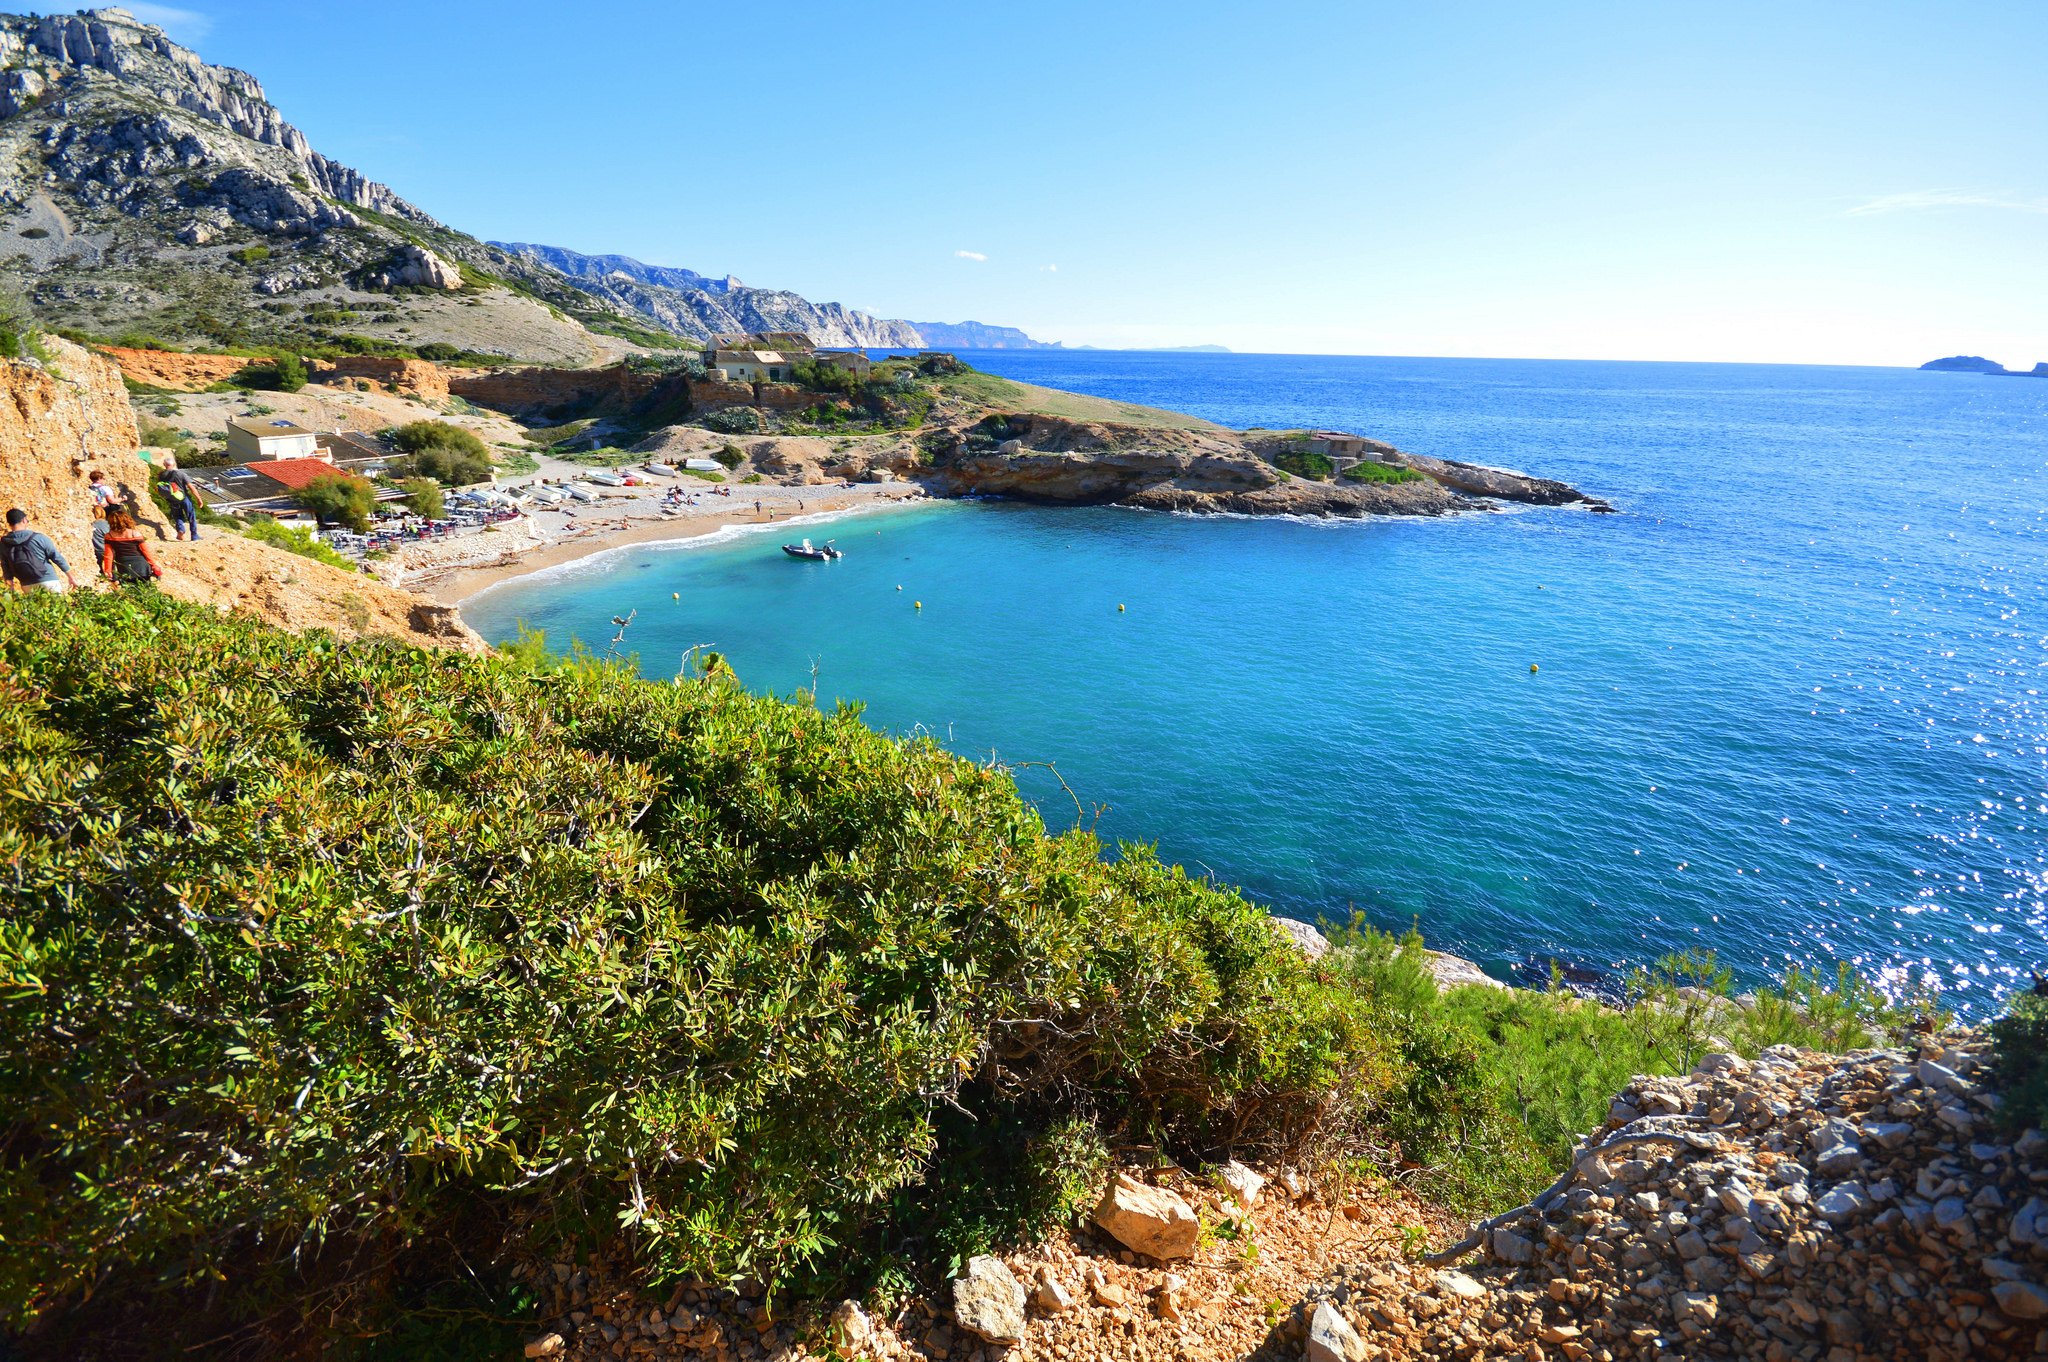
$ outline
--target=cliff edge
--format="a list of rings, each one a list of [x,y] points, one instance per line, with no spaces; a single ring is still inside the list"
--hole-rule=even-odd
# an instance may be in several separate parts
[[[55,540],[81,584],[100,584],[92,559],[90,473],[100,471],[117,486],[132,513],[157,533],[150,546],[165,571],[159,589],[179,598],[245,613],[289,629],[325,629],[345,638],[378,636],[475,652],[484,646],[450,608],[376,580],[210,527],[198,543],[177,542],[150,497],[151,468],[140,458],[137,428],[121,375],[113,363],[53,336],[43,340],[47,361],[0,360],[0,506],[28,510],[31,524]]]

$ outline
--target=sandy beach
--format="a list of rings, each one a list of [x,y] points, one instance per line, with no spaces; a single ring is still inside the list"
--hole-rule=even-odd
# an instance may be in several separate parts
[[[605,489],[602,501],[532,511],[521,519],[446,540],[405,545],[373,567],[378,578],[454,606],[504,581],[625,546],[697,538],[731,526],[765,525],[874,506],[923,500],[922,489],[902,483],[823,486],[734,485],[730,497],[717,495],[714,486],[693,479],[663,480],[631,488]],[[698,502],[664,515],[659,505],[668,488],[679,485]],[[809,528],[792,526],[799,538]]]

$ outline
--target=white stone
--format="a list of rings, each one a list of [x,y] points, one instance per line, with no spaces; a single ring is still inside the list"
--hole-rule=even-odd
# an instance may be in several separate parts
[[[1252,1169],[1232,1159],[1217,1171],[1217,1179],[1232,1195],[1243,1209],[1249,1210],[1255,1205],[1265,1184],[1265,1179]]]
[[[1034,1297],[1035,1303],[1042,1312],[1049,1314],[1062,1314],[1073,1306],[1072,1295],[1057,1281],[1049,1277],[1041,1282]]]
[[[953,1281],[954,1314],[962,1326],[989,1342],[1004,1346],[1021,1342],[1025,1329],[1025,1291],[1002,1261],[987,1255],[979,1255],[969,1260],[965,1274]]]
[[[1350,1323],[1337,1308],[1327,1300],[1317,1306],[1311,1321],[1306,1352],[1307,1362],[1362,1362],[1366,1354],[1364,1342]]]

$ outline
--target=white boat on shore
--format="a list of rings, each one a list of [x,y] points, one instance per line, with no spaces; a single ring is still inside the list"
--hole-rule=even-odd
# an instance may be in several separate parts
[[[588,475],[586,480],[602,486],[616,488],[628,486],[627,479],[615,472],[600,471]]]
[[[564,485],[562,489],[565,495],[579,502],[592,503],[596,502],[600,499],[597,493],[590,489],[574,483]]]
[[[671,466],[663,462],[655,461],[641,465],[646,471],[663,477],[676,477],[676,470]]]

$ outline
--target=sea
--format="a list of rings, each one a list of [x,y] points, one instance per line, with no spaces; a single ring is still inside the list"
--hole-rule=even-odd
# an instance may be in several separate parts
[[[1290,916],[1407,928],[1507,979],[1544,977],[1552,959],[1599,980],[1684,949],[1710,949],[1745,982],[1846,961],[1894,989],[1933,987],[1967,1017],[2048,967],[2048,381],[1899,369],[1045,350],[965,352],[975,366],[1020,380],[1194,413],[1229,426],[1359,431],[1411,451],[1558,477],[1617,506],[1619,516],[1568,508],[1354,521],[1219,517],[974,502],[851,515],[800,531],[837,541],[842,560],[813,565],[780,554],[790,526],[614,552],[496,588],[463,606],[470,623],[495,641],[525,625],[607,650],[615,616],[635,611],[625,645],[649,676],[673,676],[690,646],[715,647],[755,690],[859,701],[873,725],[1009,764],[1050,825],[1140,844]]]

